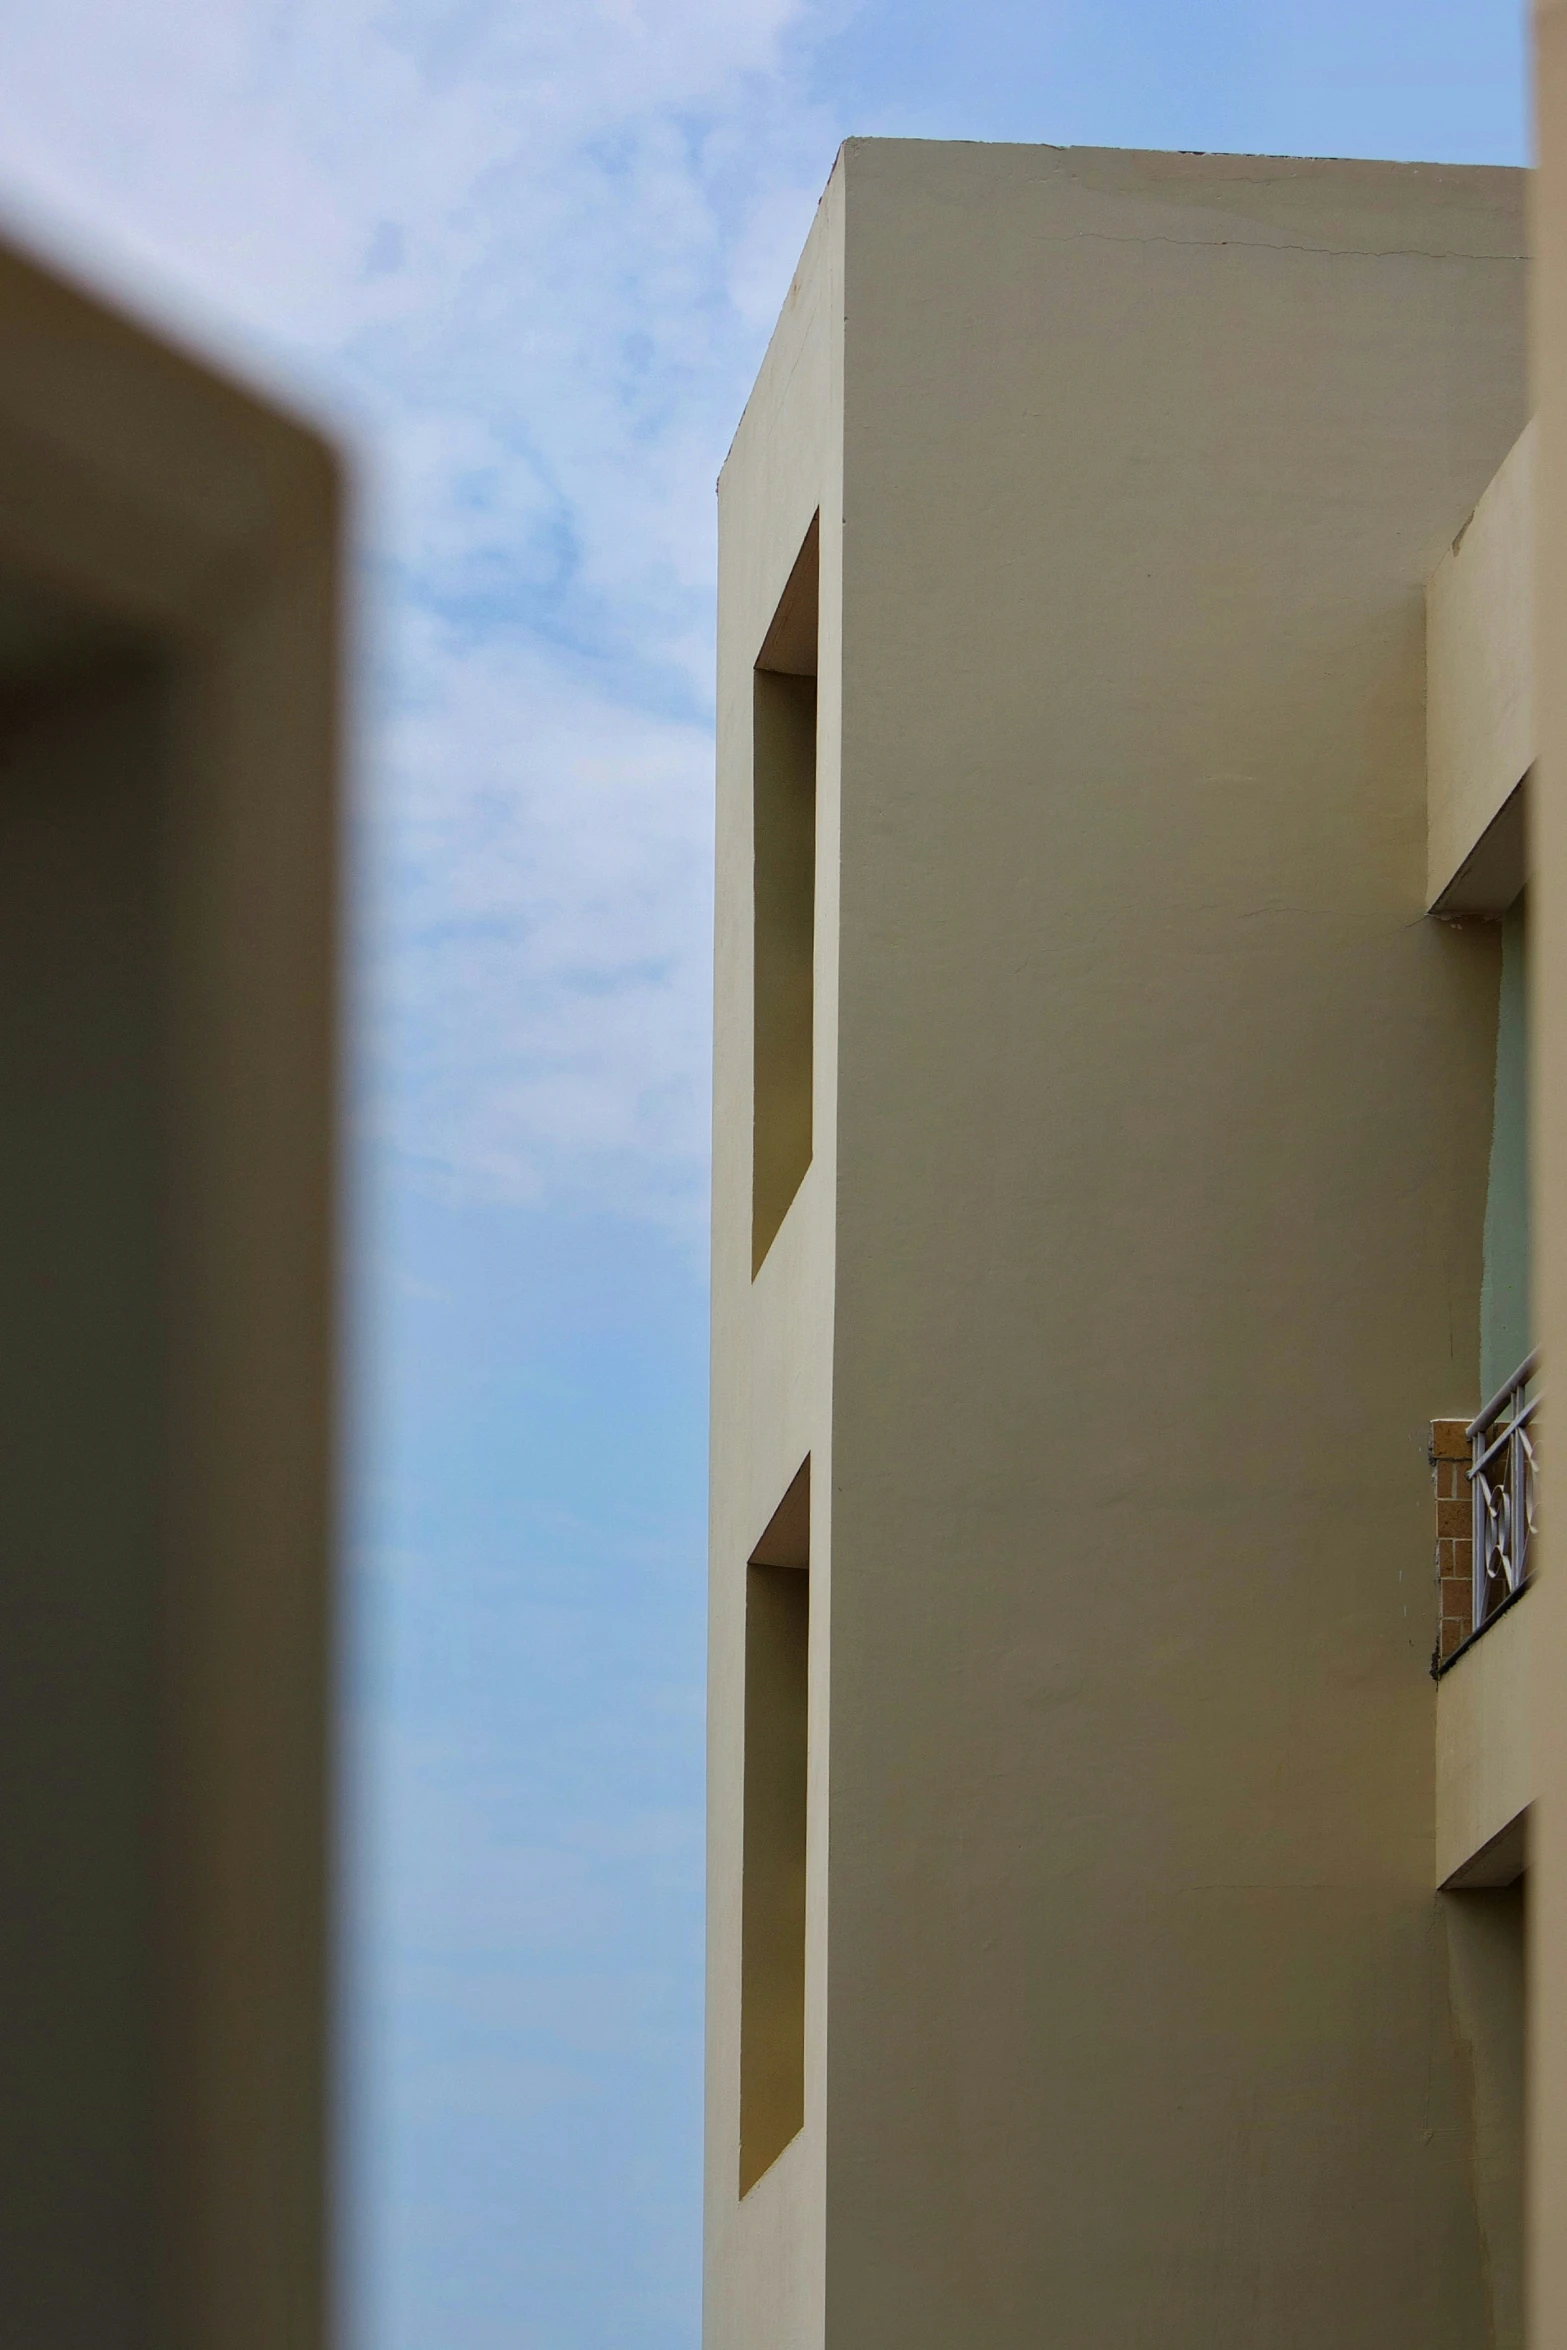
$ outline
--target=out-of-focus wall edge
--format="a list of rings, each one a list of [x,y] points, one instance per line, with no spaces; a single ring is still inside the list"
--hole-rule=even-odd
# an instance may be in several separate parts
[[[172,1148],[170,1275],[178,1337],[171,1402],[169,1490],[176,1510],[169,1609],[170,2041],[178,2050],[170,2243],[182,2346],[314,2344],[325,2332],[329,1721],[331,1681],[332,1434],[336,1052],[336,582],[330,509],[190,661],[183,684],[179,807],[170,828]]]

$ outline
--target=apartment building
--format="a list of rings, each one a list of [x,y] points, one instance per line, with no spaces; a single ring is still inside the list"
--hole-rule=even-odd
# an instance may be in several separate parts
[[[0,248],[0,1507],[0,2338],[32,2350],[312,2350],[326,2330],[326,1959],[335,1080],[339,477],[335,456],[311,430],[33,258]]]
[[[1567,9],[1560,0],[1537,0],[1534,12],[1536,172],[1532,196],[1531,386],[1538,439],[1533,558],[1533,771],[1529,859],[1533,933],[1530,1066],[1533,1081],[1531,1287],[1537,1332],[1549,1362],[1567,1351],[1567,1127],[1567,50]],[[1527,2208],[1527,2331],[1532,2350],[1562,2350],[1567,2333],[1567,2042],[1567,1718],[1556,1697],[1567,1668],[1567,1632],[1562,1577],[1552,1569],[1552,1485],[1546,1460],[1543,1574],[1529,1601],[1529,1750],[1533,1763],[1528,1821]]]
[[[1555,1241],[1527,1168],[1566,1163],[1544,970],[1567,970],[1567,848],[1552,852],[1549,661],[1532,647],[1540,511],[1567,512],[1567,436],[1529,391],[1526,180],[1508,170],[865,140],[843,149],[721,481],[707,2231],[707,2350],[855,2350],[1516,2345],[1524,2338],[1526,2193],[1534,2198],[1534,2342],[1567,2341],[1567,2298],[1543,2249],[1567,2157],[1552,1984],[1562,1972],[1548,1738],[1530,1747],[1529,1674],[1554,1638],[1534,1527]]]

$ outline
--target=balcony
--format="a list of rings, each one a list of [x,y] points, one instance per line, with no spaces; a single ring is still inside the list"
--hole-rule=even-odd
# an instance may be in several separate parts
[[[1432,1454],[1437,1500],[1438,1641],[1432,1667],[1439,1676],[1520,1595],[1529,1578],[1537,1511],[1539,1352],[1534,1349],[1470,1423],[1439,1419],[1432,1424]]]
[[[1472,1634],[1476,1635],[1522,1590],[1530,1572],[1537,1503],[1537,1429],[1539,1352],[1534,1350],[1467,1430],[1473,1454],[1468,1474],[1472,1505]]]
[[[1529,1587],[1537,1512],[1539,1355],[1532,1352],[1473,1420],[1433,1422],[1432,1453],[1437,1502],[1437,1555],[1440,1619],[1433,1671],[1437,1678],[1437,1882],[1452,1888],[1510,1883],[1525,1865],[1531,1765],[1528,1747],[1528,1679],[1523,1612],[1516,1604]]]

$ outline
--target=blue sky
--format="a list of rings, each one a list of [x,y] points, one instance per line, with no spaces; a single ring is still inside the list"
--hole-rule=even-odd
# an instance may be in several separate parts
[[[13,223],[331,420],[356,454],[360,657],[354,819],[352,1388],[345,1658],[345,2350],[695,2350],[698,2328],[706,1157],[714,478],[840,136],[866,132],[1520,162],[1526,148],[1522,19],[1514,0],[525,0],[14,0],[0,9],[0,202]]]

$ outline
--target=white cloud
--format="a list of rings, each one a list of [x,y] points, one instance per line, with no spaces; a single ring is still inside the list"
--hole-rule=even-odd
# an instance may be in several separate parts
[[[685,1219],[705,1152],[710,945],[710,746],[703,726],[620,705],[562,675],[519,628],[490,630],[476,644],[452,643],[440,624],[414,613],[404,623],[419,694],[389,727],[386,763],[395,798],[371,872],[384,948],[377,1014],[391,1032],[379,1063],[398,1069],[398,1089],[380,1091],[379,1118],[441,1185],[521,1198],[586,1186],[613,1206]]]
[[[465,7],[410,0],[59,0],[0,16],[0,190],[94,251],[96,270],[253,347],[270,370],[292,365],[371,440],[368,525],[383,604],[365,761],[372,1121],[381,1136],[442,1184],[535,1197],[559,1188],[659,1217],[697,1214],[705,1149],[713,479],[830,158],[830,140],[789,77],[786,40],[813,0],[475,0]]]

